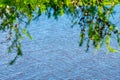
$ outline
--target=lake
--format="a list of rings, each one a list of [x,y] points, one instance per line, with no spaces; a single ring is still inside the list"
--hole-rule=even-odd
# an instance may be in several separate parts
[[[76,26],[73,28],[70,27],[71,23],[71,18],[65,15],[64,15],[57,20],[59,21],[54,20],[54,18],[47,19],[46,15],[42,15],[39,19],[34,21],[30,24],[28,28],[30,32],[33,36],[33,40],[29,40],[28,38],[22,41],[23,45],[23,53],[24,53],[22,57],[19,57],[14,65],[8,65],[9,61],[13,59],[15,55],[15,53],[9,54],[7,52],[7,44],[0,44],[1,47],[0,52],[0,80],[120,80],[120,53],[108,53],[104,46],[99,51],[95,52],[96,51],[92,48],[87,52],[85,52],[85,46],[81,47],[79,47],[79,30],[80,30],[78,26]],[[114,22],[115,22],[119,21],[118,15],[115,15],[115,19],[111,18],[110,20]],[[116,42],[112,41],[112,45],[115,47],[117,46]],[[116,7],[115,10],[120,11],[118,7]],[[1,40],[4,40],[4,37],[1,37]],[[0,35],[5,35],[5,33],[4,33]],[[118,26],[120,25],[119,22],[118,22]]]

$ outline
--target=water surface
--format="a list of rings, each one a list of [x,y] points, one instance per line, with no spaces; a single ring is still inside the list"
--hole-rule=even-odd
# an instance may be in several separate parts
[[[70,27],[71,23],[70,21],[71,21],[69,17],[65,15],[61,17],[60,17],[58,21],[54,20],[54,18],[48,19],[43,14],[39,19],[38,21],[33,21],[29,27],[30,32],[33,36],[33,40],[25,39],[27,40],[22,41],[23,45],[23,50],[24,54],[22,57],[18,58],[17,62],[13,65],[12,66],[8,65],[8,62],[14,57],[14,53],[12,54],[7,54],[6,47],[8,46],[4,44],[1,44],[0,54],[0,80],[119,80],[120,78],[120,53],[116,53],[112,54],[113,53],[106,54],[107,52],[104,46],[102,49],[100,49],[95,55],[95,51],[92,47],[89,52],[85,52],[85,47],[84,45],[81,49],[79,46],[79,28],[80,27],[76,26],[73,28]],[[112,42],[114,47],[116,47],[116,43],[115,45],[113,40]],[[114,20],[113,20],[113,21],[117,22]]]

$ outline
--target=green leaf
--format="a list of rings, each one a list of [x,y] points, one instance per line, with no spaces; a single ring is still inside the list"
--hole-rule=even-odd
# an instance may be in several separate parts
[[[114,49],[110,46],[110,36],[107,35],[105,40],[106,42],[107,49],[111,52],[116,53],[114,52],[118,52],[118,50]]]
[[[9,64],[12,65],[13,65],[18,57],[17,55],[12,61],[11,60]]]
[[[26,28],[24,28],[23,27],[22,32],[32,40],[33,39],[32,35],[28,32]]]

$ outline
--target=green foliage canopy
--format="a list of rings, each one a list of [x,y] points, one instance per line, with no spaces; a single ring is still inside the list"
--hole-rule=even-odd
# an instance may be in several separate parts
[[[33,20],[37,18],[42,14],[45,13],[48,17],[49,19],[52,15],[56,19],[60,16],[64,14],[66,14],[72,16],[73,18],[72,23],[74,24],[71,26],[78,25],[79,25],[81,30],[80,31],[80,45],[81,47],[84,41],[85,43],[85,39],[87,39],[87,43],[86,45],[88,51],[90,44],[91,41],[96,49],[99,49],[102,45],[105,42],[107,46],[106,46],[108,50],[112,52],[116,52],[116,50],[110,47],[110,39],[112,35],[115,35],[119,45],[120,45],[120,30],[119,30],[115,27],[118,27],[110,21],[109,18],[114,14],[114,10],[113,10],[116,5],[120,4],[120,0],[0,0],[0,20],[1,18],[0,25],[0,31],[4,31],[2,32],[9,31],[7,40],[9,40],[13,43],[9,46],[8,51],[11,52],[14,48],[17,52],[17,56],[20,55],[22,55],[21,44],[21,40],[25,37],[22,35],[25,35],[31,38],[32,40],[32,36],[29,33],[26,28],[29,23]],[[26,25],[24,26],[20,26],[23,22]]]

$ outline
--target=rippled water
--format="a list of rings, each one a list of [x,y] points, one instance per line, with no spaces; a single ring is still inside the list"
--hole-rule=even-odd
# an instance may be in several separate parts
[[[0,80],[119,80],[120,78],[120,53],[116,53],[112,54],[113,53],[106,54],[107,52],[104,46],[102,49],[100,49],[95,55],[95,51],[92,47],[89,52],[85,52],[85,47],[84,45],[81,49],[78,45],[79,43],[79,28],[80,27],[76,26],[73,28],[70,27],[71,23],[69,17],[65,15],[61,17],[60,17],[58,21],[54,20],[54,18],[49,19],[48,20],[46,16],[42,15],[39,19],[38,21],[33,21],[29,27],[28,29],[33,36],[33,40],[31,40],[27,39],[22,41],[23,45],[23,50],[24,54],[22,57],[18,58],[17,62],[13,65],[12,66],[8,65],[8,62],[14,57],[14,53],[12,54],[7,54],[6,48],[6,44],[1,44],[0,53],[1,53],[0,58]],[[116,45],[113,40],[111,44],[115,47],[117,46]],[[117,19],[116,20],[112,20],[113,22],[117,22],[119,20],[116,14]]]

